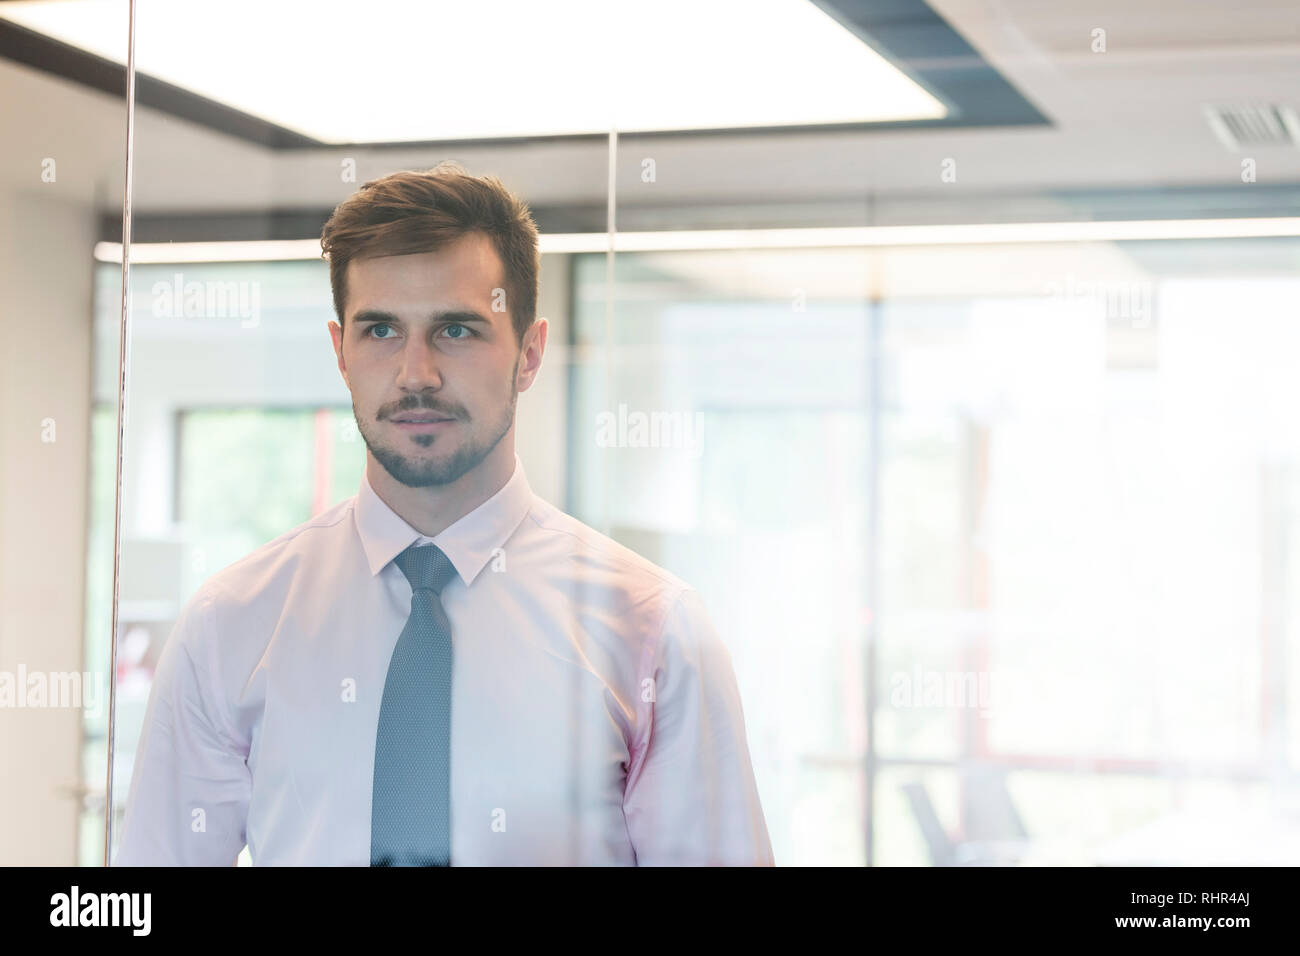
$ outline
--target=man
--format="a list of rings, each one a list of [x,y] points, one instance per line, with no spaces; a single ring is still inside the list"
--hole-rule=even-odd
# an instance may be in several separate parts
[[[367,184],[337,208],[323,231],[337,320],[328,327],[368,455],[359,493],[212,576],[184,607],[159,663],[135,765],[117,864],[233,864],[246,844],[254,865],[770,865],[774,862],[754,780],[733,666],[697,592],[683,581],[533,495],[514,449],[515,399],[537,378],[546,342],[547,320],[535,318],[539,253],[532,215],[494,178],[473,178],[453,163],[425,172],[401,172]]]

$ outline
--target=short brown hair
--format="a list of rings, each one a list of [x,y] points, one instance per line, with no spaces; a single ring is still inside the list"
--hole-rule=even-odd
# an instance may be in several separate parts
[[[347,263],[356,259],[434,251],[470,233],[483,232],[490,240],[504,267],[506,296],[517,342],[522,343],[523,335],[535,320],[540,255],[537,229],[527,205],[511,193],[495,176],[474,177],[455,161],[445,161],[426,171],[400,171],[367,183],[337,206],[322,230],[322,255],[328,259],[334,306],[340,325],[344,323]]]

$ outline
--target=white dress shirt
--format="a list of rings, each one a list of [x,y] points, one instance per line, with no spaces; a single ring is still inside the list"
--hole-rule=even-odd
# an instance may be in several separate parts
[[[208,579],[183,608],[160,659],[146,711],[115,865],[233,865],[246,843],[253,865],[369,865],[373,771],[379,711],[390,657],[411,609],[411,586],[392,559],[412,543],[435,543],[458,571],[441,594],[454,642],[451,736],[451,863],[460,865],[772,865],[774,861],[751,765],[733,664],[697,592],[683,581],[533,494],[517,454],[513,476],[494,496],[429,540],[380,500],[364,476],[358,494],[261,547]]]

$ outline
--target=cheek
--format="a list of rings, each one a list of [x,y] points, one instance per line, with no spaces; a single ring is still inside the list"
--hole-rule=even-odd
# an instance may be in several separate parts
[[[373,414],[384,400],[385,395],[383,370],[374,363],[354,358],[348,365],[348,379],[354,402],[362,410]]]
[[[510,377],[512,363],[503,363],[498,356],[485,353],[477,356],[465,356],[447,367],[447,384],[455,388],[458,394],[463,394],[466,400],[481,403],[489,403],[497,400],[501,383]]]

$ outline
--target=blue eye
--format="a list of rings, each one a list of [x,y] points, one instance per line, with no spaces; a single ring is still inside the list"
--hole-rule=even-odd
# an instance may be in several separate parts
[[[459,330],[461,334],[453,334],[448,337],[453,340],[461,340],[478,335],[464,324],[454,323],[444,328]],[[372,324],[363,333],[377,339],[385,339],[392,338],[392,335],[378,335],[376,330],[381,328],[392,332],[393,327],[387,323],[377,322]]]

